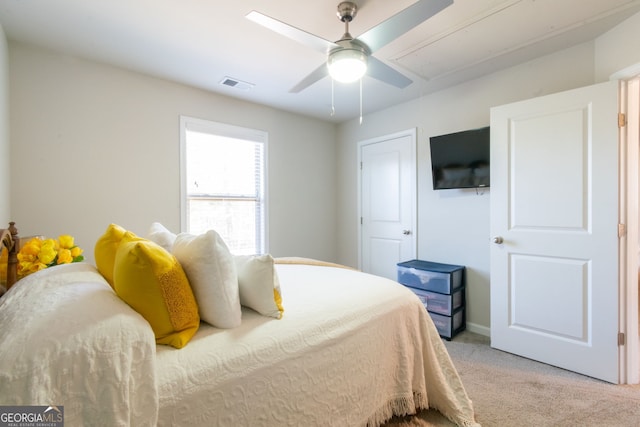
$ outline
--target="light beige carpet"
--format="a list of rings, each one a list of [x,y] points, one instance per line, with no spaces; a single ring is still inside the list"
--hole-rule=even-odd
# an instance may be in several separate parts
[[[613,385],[493,349],[489,345],[488,338],[465,331],[451,341],[445,343],[476,410],[476,419],[483,427],[543,427],[550,426],[567,427],[571,426],[626,427],[640,427],[640,386]],[[454,426],[436,411],[423,411],[417,417],[396,418],[386,424],[387,427]]]

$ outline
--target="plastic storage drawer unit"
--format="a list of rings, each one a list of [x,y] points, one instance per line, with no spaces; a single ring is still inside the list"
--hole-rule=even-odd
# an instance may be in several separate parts
[[[425,307],[436,327],[441,337],[450,340],[459,332],[466,328],[466,320],[465,316],[466,304],[465,298],[466,280],[465,274],[466,270],[464,266],[438,263],[419,260],[413,260],[397,264],[397,270],[398,282],[405,286],[416,294]]]
[[[433,292],[412,288],[407,286],[407,288],[413,291],[423,303],[427,310],[431,312],[451,316],[455,310],[463,306],[464,302],[464,288],[460,288],[451,295]]]
[[[464,285],[464,267],[455,265],[443,264],[419,260],[413,260],[397,264],[397,272],[398,282],[402,284],[413,288],[445,294],[450,294]]]

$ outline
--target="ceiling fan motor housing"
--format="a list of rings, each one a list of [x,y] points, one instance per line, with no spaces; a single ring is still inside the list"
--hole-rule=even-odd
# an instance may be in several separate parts
[[[367,46],[362,42],[356,39],[344,37],[342,39],[335,42],[339,46],[331,50],[330,53],[331,54],[337,51],[348,49],[360,52],[366,56],[370,55],[370,52]]]

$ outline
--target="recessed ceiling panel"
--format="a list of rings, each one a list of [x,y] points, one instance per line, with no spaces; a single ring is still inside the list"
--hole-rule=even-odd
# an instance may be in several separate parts
[[[479,2],[472,0],[457,0],[452,8],[466,8],[467,12],[452,11],[457,21],[450,23],[447,29],[396,55],[394,62],[428,80],[479,64],[491,59],[535,44],[606,18],[631,6],[637,6],[637,2],[626,0],[610,0],[606,1],[594,0],[506,0],[490,2]],[[477,3],[482,3],[484,7],[480,7]],[[551,7],[554,13],[549,13]],[[468,15],[471,10],[474,14]]]

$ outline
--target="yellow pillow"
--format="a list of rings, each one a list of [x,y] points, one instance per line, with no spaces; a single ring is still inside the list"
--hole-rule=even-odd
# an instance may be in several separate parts
[[[120,226],[115,224],[110,224],[105,232],[97,241],[94,250],[94,255],[97,269],[112,287],[114,287],[113,274],[116,252],[124,235],[126,230]]]
[[[114,289],[118,296],[146,319],[152,327],[158,344],[166,344],[178,348],[185,346],[197,331],[200,323],[197,304],[193,293],[183,269],[175,257],[159,245],[127,231],[123,237],[115,257],[114,274]]]

